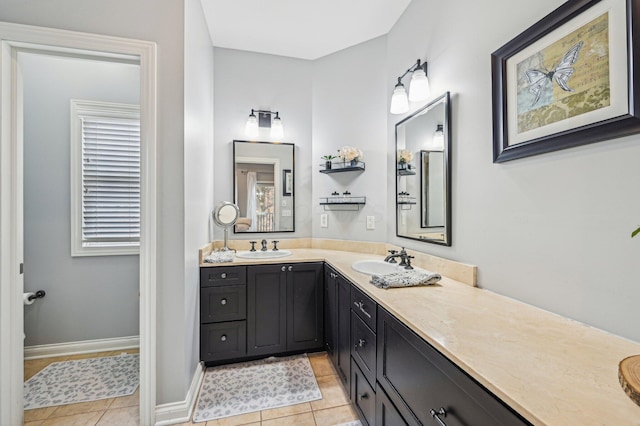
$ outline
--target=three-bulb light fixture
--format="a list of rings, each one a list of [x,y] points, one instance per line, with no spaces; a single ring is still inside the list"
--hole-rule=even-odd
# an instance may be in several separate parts
[[[263,110],[256,110],[252,109],[245,126],[245,133],[248,138],[252,139],[258,137],[260,127],[266,128],[270,128],[270,136],[274,139],[282,139],[284,135],[283,126],[278,112],[267,111]],[[256,117],[256,112],[259,115]]]
[[[417,102],[426,100],[430,95],[429,82],[427,76],[427,62],[422,63],[420,59],[405,72],[396,80],[398,81],[394,89],[391,101],[390,114],[401,114],[406,113],[409,109],[409,101]],[[408,94],[401,80],[409,73],[413,73],[410,82]]]

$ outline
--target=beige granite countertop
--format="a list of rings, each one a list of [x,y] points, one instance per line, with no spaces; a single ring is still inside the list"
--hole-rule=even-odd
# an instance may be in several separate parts
[[[292,248],[292,256],[260,261],[236,258],[232,263],[213,264],[201,263],[202,267],[314,261],[326,261],[437,349],[532,423],[538,425],[640,425],[640,406],[635,405],[622,389],[617,378],[618,364],[623,358],[640,353],[639,344],[486,290],[475,288],[475,267],[461,264],[457,271],[450,261],[416,253],[414,265],[441,273],[444,279],[436,286],[381,290],[368,283],[371,278],[352,269],[351,264],[357,260],[381,258],[387,246],[373,245],[365,248],[376,254],[313,248]],[[201,253],[208,254],[206,247]]]

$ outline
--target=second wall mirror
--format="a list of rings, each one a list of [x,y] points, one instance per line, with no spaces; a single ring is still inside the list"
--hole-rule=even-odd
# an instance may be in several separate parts
[[[235,204],[239,207],[240,215],[234,227],[234,233],[295,232],[294,173],[294,144],[286,143],[254,142],[234,140],[233,150],[234,172],[234,184]]]
[[[442,245],[451,246],[451,146],[450,123],[450,96],[447,92],[396,124],[396,191],[397,195],[396,206],[396,236]]]

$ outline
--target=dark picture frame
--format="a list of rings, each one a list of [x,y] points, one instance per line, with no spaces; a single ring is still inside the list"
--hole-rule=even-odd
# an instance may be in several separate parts
[[[636,95],[636,89],[640,87],[640,21],[640,0],[569,0],[558,8],[497,50],[491,55],[492,75],[493,151],[493,162],[498,163],[629,135],[640,132],[640,97]],[[621,9],[624,3],[626,30],[626,48],[617,44],[614,48],[619,50],[618,57],[626,55],[626,68],[621,65],[617,66],[607,58],[607,73],[626,73],[627,82],[626,91],[612,92],[611,100],[615,94],[617,99],[624,99],[619,103],[626,108],[626,112],[620,113],[615,112],[612,116],[542,135],[538,134],[534,137],[524,140],[509,140],[513,133],[509,133],[515,124],[509,109],[517,108],[517,98],[509,87],[510,81],[514,81],[513,63],[508,60],[542,39],[561,40],[563,32],[557,30],[565,24],[571,25],[575,22],[579,22],[582,14],[589,14],[592,6],[604,7],[608,2]],[[549,82],[540,82],[548,86],[561,85],[553,79],[554,71],[561,70],[556,63],[557,68],[540,72],[542,77],[546,71]],[[612,50],[613,42],[609,42],[608,56]],[[565,125],[571,126],[572,117],[567,119]],[[574,83],[568,76],[568,87]],[[612,27],[609,20],[607,31]],[[538,133],[544,133],[545,125],[542,132],[537,129]],[[564,59],[558,61],[561,65]]]
[[[291,196],[293,192],[293,176],[290,169],[283,169],[283,196]]]

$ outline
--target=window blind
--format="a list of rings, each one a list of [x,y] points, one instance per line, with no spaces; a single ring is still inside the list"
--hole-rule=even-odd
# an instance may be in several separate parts
[[[140,233],[140,126],[139,119],[109,118],[90,116],[81,116],[82,136],[82,245],[113,243],[139,243]]]

